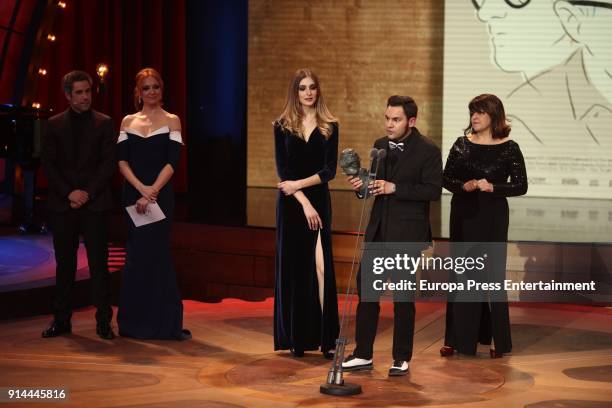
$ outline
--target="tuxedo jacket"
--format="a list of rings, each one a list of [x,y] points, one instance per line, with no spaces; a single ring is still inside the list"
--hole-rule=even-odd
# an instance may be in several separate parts
[[[110,117],[99,112],[92,110],[91,120],[83,133],[82,138],[77,144],[71,132],[71,118],[70,108],[64,112],[49,118],[45,135],[42,140],[42,161],[44,170],[48,180],[48,199],[47,206],[50,211],[61,212],[70,210],[70,203],[68,196],[73,190],[78,189],[86,191],[89,195],[89,201],[82,207],[92,211],[104,211],[112,209],[113,203],[110,186],[111,180],[117,168],[116,147],[117,136]]]
[[[413,127],[411,133],[404,141],[404,151],[397,154],[394,159],[390,154],[388,137],[384,137],[375,141],[374,148],[387,150],[387,155],[378,164],[377,179],[393,182],[397,186],[394,194],[376,196],[371,212],[369,223],[366,230],[365,240],[371,243],[378,232],[378,237],[387,242],[431,242],[431,230],[429,216],[429,202],[440,199],[442,187],[442,163],[440,149],[429,139],[420,134],[418,130]]]

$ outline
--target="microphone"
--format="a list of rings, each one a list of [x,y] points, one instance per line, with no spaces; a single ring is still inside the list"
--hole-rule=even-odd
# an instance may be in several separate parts
[[[380,163],[386,156],[387,152],[385,149],[379,149],[373,148],[370,152],[371,161],[370,164],[370,179],[375,179],[377,174]]]
[[[380,149],[372,148],[370,151],[370,159],[383,159],[386,157],[387,151],[384,149]]]
[[[334,355],[334,359],[329,371],[326,383],[320,386],[320,392],[329,395],[355,395],[362,392],[361,386],[357,384],[345,383],[343,379],[343,372],[342,363],[344,355],[345,347],[348,341],[343,335],[344,331],[344,325],[348,310],[352,310],[350,306],[346,307],[347,302],[353,302],[349,298],[351,284],[356,257],[354,256],[351,268],[351,276],[346,294],[345,305],[340,328],[340,336],[336,341],[336,351]],[[365,179],[362,178],[363,185],[361,189],[357,194],[358,198],[367,198],[368,194],[369,183],[376,179],[377,174],[381,160],[386,157],[387,151],[383,149],[372,148],[369,153],[370,159],[370,167],[369,171],[363,168],[359,168],[360,173],[364,173]],[[357,156],[352,149],[345,149],[341,158],[341,165],[343,169],[349,168],[348,163],[351,156]],[[358,229],[360,232],[364,213],[362,209],[362,217]],[[355,255],[358,250],[358,244],[355,247]],[[345,175],[349,173],[345,169]],[[365,208],[365,201],[362,208]]]

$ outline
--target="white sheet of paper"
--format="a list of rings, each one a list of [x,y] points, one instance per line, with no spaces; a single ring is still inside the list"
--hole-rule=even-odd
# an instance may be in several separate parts
[[[136,210],[136,206],[134,205],[126,207],[126,209],[136,227],[138,227],[159,221],[167,218],[157,203],[148,203],[145,214],[139,214]]]

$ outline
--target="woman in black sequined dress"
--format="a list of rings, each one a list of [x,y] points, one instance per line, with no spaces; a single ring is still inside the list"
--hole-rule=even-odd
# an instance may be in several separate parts
[[[495,95],[485,94],[476,97],[469,103],[470,121],[464,136],[459,137],[451,148],[444,171],[443,187],[452,192],[450,223],[450,241],[455,242],[507,243],[509,215],[507,197],[525,195],[528,186],[524,160],[518,144],[509,138],[510,127],[507,123],[502,102]],[[454,350],[464,354],[476,354],[477,343],[491,344],[491,358],[499,357],[512,350],[508,304],[505,292],[501,291],[495,301],[469,302],[448,302],[447,307],[445,344],[440,351],[442,356],[451,356]],[[505,276],[506,244],[494,246],[498,249],[498,256],[487,265],[487,274],[499,277]]]

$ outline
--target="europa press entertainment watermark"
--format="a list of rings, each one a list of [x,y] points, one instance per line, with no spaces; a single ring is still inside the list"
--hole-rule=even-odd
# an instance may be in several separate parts
[[[514,279],[507,276],[507,244],[503,242],[495,243],[474,242],[448,243],[443,250],[436,248],[432,251],[423,251],[427,248],[423,243],[367,242],[364,246],[359,276],[360,292],[362,301],[378,301],[384,293],[391,294],[395,301],[429,300],[438,301],[450,300],[461,302],[484,301],[507,301],[507,291],[519,292],[519,300],[538,301],[568,301],[568,294],[583,296],[587,300],[612,300],[610,287],[583,273],[570,273],[560,276],[554,273],[531,273],[518,270]]]

